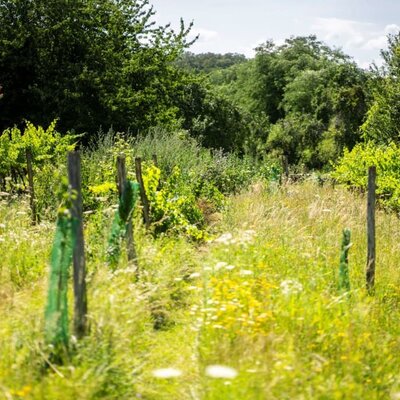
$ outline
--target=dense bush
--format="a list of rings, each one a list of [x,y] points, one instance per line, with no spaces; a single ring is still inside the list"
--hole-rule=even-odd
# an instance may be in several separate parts
[[[171,94],[182,77],[172,63],[188,44],[186,38],[190,28],[181,23],[181,29],[176,32],[168,27],[157,26],[154,21],[155,12],[147,0],[96,0],[92,1],[74,0],[45,1],[3,0],[0,9],[0,83],[4,89],[4,95],[1,101],[0,129],[19,123],[24,117],[38,124],[46,124],[57,116],[63,131],[74,129],[78,132],[94,133],[102,126],[137,130],[170,120],[176,113]]]
[[[292,165],[303,165],[312,169],[325,167],[342,153],[344,147],[351,148],[359,141],[361,136],[359,128],[363,121],[367,107],[366,102],[368,73],[361,69],[347,56],[337,49],[330,48],[313,36],[288,38],[282,45],[277,45],[270,41],[258,47],[255,58],[233,66],[227,69],[213,72],[210,77],[212,84],[220,89],[220,92],[249,114],[255,122],[251,123],[252,141],[257,143],[256,149],[261,155],[267,151],[280,155],[285,154]]]
[[[26,153],[28,149],[32,155],[33,165],[33,171],[35,179],[35,188],[37,211],[44,216],[50,212],[55,212],[57,205],[57,195],[60,184],[60,180],[66,175],[66,156],[68,151],[74,150],[78,136],[69,134],[62,136],[56,129],[56,120],[46,129],[40,126],[36,127],[31,123],[26,120],[26,128],[22,130],[16,127],[5,130],[0,137],[0,188],[12,194],[27,191],[27,162]]]
[[[85,207],[93,209],[114,203],[116,198],[115,171],[115,163],[118,155],[125,154],[128,178],[135,179],[134,166],[134,158],[139,155],[144,161],[143,173],[148,197],[150,202],[151,214],[155,234],[164,233],[178,233],[196,239],[204,238],[205,215],[219,211],[224,204],[225,195],[245,190],[256,180],[279,180],[280,170],[273,162],[257,162],[249,158],[242,158],[232,153],[226,154],[222,151],[212,150],[204,148],[184,131],[169,132],[156,128],[148,135],[135,138],[110,132],[101,136],[96,146],[84,153],[83,160],[83,194]],[[152,163],[153,154],[157,155],[157,167]]]
[[[177,165],[164,183],[160,185],[161,170],[157,167],[153,165],[148,165],[144,170],[143,180],[150,206],[151,216],[155,234],[167,232],[179,234],[183,234],[190,238],[197,239],[202,239],[204,236],[204,217],[200,209],[196,203],[196,193],[192,191],[192,186],[181,176],[180,169]]]
[[[343,184],[350,188],[355,188],[363,191],[367,189],[368,175],[368,167],[375,165],[377,169],[377,194],[382,205],[397,212],[400,212],[400,147],[393,143],[389,145],[376,145],[372,143],[366,144],[359,144],[354,147],[352,151],[346,150],[343,156],[336,165],[332,175],[338,182]]]
[[[110,210],[117,204],[116,162],[118,155],[125,155],[128,180],[136,180],[135,167],[135,157],[140,156],[143,160],[143,175],[150,204],[153,231],[157,235],[161,233],[178,234],[194,239],[203,239],[207,218],[224,207],[226,195],[244,190],[254,181],[263,180],[279,179],[280,170],[273,163],[256,161],[248,157],[240,157],[232,153],[207,149],[201,146],[199,142],[181,130],[171,132],[157,129],[147,135],[134,138],[123,134],[111,132],[99,135],[93,146],[82,150],[82,192],[85,211]],[[6,130],[0,138],[0,175],[3,188],[16,194],[26,190],[26,150],[30,148],[34,162],[34,180],[37,208],[42,219],[55,219],[61,191],[65,189],[67,152],[74,149],[77,137],[73,135],[61,136],[55,129],[56,122],[53,122],[47,130],[29,123],[23,133],[17,128]],[[153,155],[157,155],[157,166],[152,162]]]

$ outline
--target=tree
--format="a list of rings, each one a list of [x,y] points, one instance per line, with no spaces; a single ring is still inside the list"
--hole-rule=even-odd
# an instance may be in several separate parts
[[[377,70],[371,85],[372,98],[370,102],[366,120],[361,129],[366,140],[371,140],[377,143],[383,144],[387,144],[391,142],[400,143],[400,44],[400,32],[397,34],[392,34],[388,36],[388,49],[381,52],[383,58],[385,63],[382,70]]]
[[[255,60],[255,79],[249,82],[253,84],[252,101],[253,112],[267,117],[272,124],[267,141],[267,148],[273,152],[287,155],[292,164],[300,163],[310,168],[320,168],[339,155],[346,147],[351,149],[360,138],[359,127],[363,121],[366,108],[365,90],[366,74],[342,52],[324,45],[315,36],[288,38],[282,46],[276,46],[271,40],[258,48]]]
[[[185,52],[177,61],[178,65],[189,70],[192,70],[198,73],[209,73],[216,70],[223,70],[237,64],[240,64],[246,61],[246,57],[242,54],[234,53],[219,54],[208,52],[209,53],[196,54],[189,52]]]
[[[203,146],[217,149],[221,148],[226,151],[233,151],[242,152],[244,148],[246,140],[250,134],[250,128],[249,121],[243,112],[228,99],[213,89],[205,82],[203,77],[197,77],[189,74],[183,81],[184,83],[176,93],[175,103],[178,110],[178,114],[181,120],[182,128],[188,131],[190,135],[199,139]]]
[[[25,118],[37,124],[46,125],[56,117],[60,118],[59,126],[61,130],[74,129],[78,131],[96,132],[99,126],[135,131],[177,116],[177,112],[170,100],[170,92],[174,90],[180,74],[172,64],[190,43],[186,39],[192,25],[186,28],[182,21],[180,31],[176,32],[167,26],[156,26],[153,19],[155,13],[148,0],[34,0],[3,0],[0,6],[0,82],[5,91],[0,103],[0,129],[19,123]]]

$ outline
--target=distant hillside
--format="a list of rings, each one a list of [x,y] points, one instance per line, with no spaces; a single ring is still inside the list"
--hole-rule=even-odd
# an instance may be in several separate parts
[[[211,52],[199,54],[195,54],[191,52],[185,52],[182,57],[178,61],[178,65],[182,67],[199,72],[208,73],[218,69],[225,69],[237,64],[245,62],[247,60],[245,55],[236,53],[216,54]]]

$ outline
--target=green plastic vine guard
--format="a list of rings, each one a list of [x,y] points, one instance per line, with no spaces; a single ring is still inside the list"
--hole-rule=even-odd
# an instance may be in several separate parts
[[[342,241],[340,261],[339,272],[339,290],[346,291],[350,291],[350,281],[349,274],[348,257],[348,253],[351,246],[351,231],[347,228],[343,230],[343,237]]]
[[[125,236],[128,223],[136,204],[139,195],[140,187],[137,182],[127,181],[125,188],[120,200],[118,209],[115,215],[110,234],[108,242],[107,255],[107,260],[110,266],[115,269],[118,263],[121,251],[121,241]]]
[[[55,236],[51,253],[50,273],[47,304],[45,312],[45,337],[46,343],[52,346],[56,353],[62,349],[67,349],[69,344],[68,315],[68,286],[69,270],[72,260],[74,248],[76,241],[76,227],[78,223],[77,219],[72,219],[70,215],[59,215],[57,220]]]
[[[69,271],[72,260],[75,245],[78,220],[74,218],[68,213],[60,213],[57,220],[55,234],[51,253],[49,286],[48,291],[47,303],[45,311],[45,340],[47,344],[53,347],[53,353],[58,354],[63,350],[67,350],[69,345],[69,331],[68,327],[69,323],[68,312],[68,287]],[[121,241],[126,232],[126,227],[132,214],[134,208],[139,195],[139,184],[128,181],[121,199],[119,205],[113,224],[109,240],[108,255],[108,260],[111,266],[115,267],[119,258]]]

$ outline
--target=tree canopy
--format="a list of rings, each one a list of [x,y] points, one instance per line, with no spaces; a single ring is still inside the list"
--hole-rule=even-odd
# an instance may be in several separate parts
[[[365,123],[361,127],[365,140],[371,140],[377,143],[386,144],[393,142],[400,144],[400,44],[400,32],[397,34],[392,34],[388,36],[388,49],[381,52],[384,62],[383,68],[375,70],[375,75],[370,85],[371,99],[370,105]]]
[[[193,42],[188,38],[193,24],[185,25],[182,20],[179,30],[155,24],[155,11],[147,0],[3,0],[0,5],[0,131],[27,120],[45,126],[58,117],[59,131],[95,134],[100,128],[127,132],[134,135],[156,125],[184,129],[206,146],[242,153],[247,152],[258,157],[287,155],[290,163],[312,168],[323,168],[361,140],[381,142],[400,141],[400,86],[400,34],[388,36],[388,49],[382,52],[385,67],[368,72],[358,67],[354,61],[340,50],[328,46],[314,36],[292,37],[279,46],[270,40],[256,48],[256,55],[251,60],[237,53],[215,54],[194,54],[188,51]]]
[[[95,131],[101,126],[136,130],[167,119],[176,111],[169,97],[178,79],[178,72],[171,64],[189,44],[187,38],[191,25],[186,27],[182,21],[180,30],[176,32],[167,26],[157,26],[153,19],[155,12],[147,0],[55,0],[50,2],[46,0],[3,0],[0,6],[0,82],[4,89],[4,96],[1,104],[0,129],[18,123],[24,118],[40,124],[47,124],[56,117],[60,118],[60,126],[65,129],[74,129],[78,131]]]
[[[186,52],[177,60],[177,64],[182,67],[197,72],[209,73],[216,70],[222,70],[230,67],[234,65],[242,63],[246,61],[246,57],[242,54],[234,53],[217,54],[209,52],[207,53],[195,54],[191,52]]]
[[[222,93],[255,118],[259,122],[256,137],[259,149],[264,142],[264,151],[277,154],[286,154],[292,164],[301,163],[310,168],[321,167],[340,154],[345,147],[351,148],[360,138],[359,126],[362,124],[366,109],[366,88],[367,74],[362,70],[347,56],[337,49],[330,48],[313,36],[288,38],[281,46],[275,45],[272,41],[268,41],[257,48],[255,58],[243,64],[239,64],[221,72],[213,73],[210,78],[212,82],[220,87]]]

